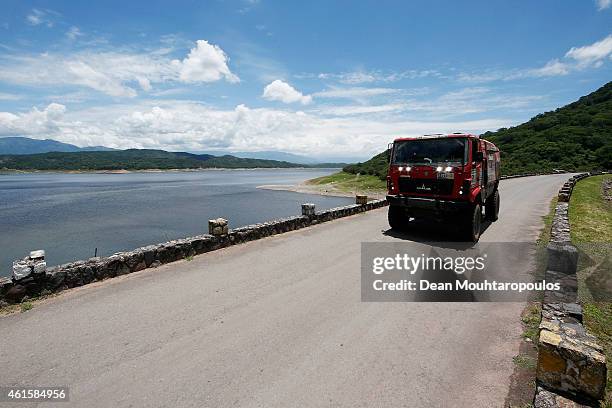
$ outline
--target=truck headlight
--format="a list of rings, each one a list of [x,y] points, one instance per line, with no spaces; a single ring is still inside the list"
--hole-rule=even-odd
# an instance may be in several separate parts
[[[436,169],[437,172],[441,172],[443,168],[440,166],[439,165]]]
[[[448,172],[452,171],[452,167],[448,166],[445,168],[446,173],[447,172]]]

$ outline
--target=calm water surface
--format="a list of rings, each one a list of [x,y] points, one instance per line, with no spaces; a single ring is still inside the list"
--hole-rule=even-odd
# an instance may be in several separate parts
[[[168,240],[207,233],[207,219],[222,217],[229,219],[230,228],[300,214],[300,203],[314,202],[319,210],[353,203],[352,199],[256,189],[261,184],[295,184],[304,180],[332,173],[333,169],[222,170],[190,172],[107,174],[20,174],[0,175],[0,276],[10,276],[12,260],[26,256],[32,249],[46,249],[48,266],[93,256],[95,247],[102,256]]]

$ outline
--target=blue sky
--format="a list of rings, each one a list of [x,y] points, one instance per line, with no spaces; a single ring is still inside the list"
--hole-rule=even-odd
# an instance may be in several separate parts
[[[587,94],[612,79],[612,0],[579,0],[358,2],[242,0],[212,1],[109,1],[101,2],[4,0],[0,6],[0,135],[51,138],[79,145],[99,145],[193,151],[218,151],[279,150],[325,158],[365,158],[383,149],[394,137],[436,132],[469,131],[478,133],[520,123],[541,112],[554,109]]]

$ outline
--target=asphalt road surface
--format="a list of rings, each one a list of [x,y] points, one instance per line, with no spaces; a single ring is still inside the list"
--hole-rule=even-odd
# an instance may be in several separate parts
[[[29,311],[0,318],[0,386],[70,386],[70,402],[55,404],[60,407],[418,407],[502,407],[507,395],[514,366],[512,359],[518,352],[521,339],[520,316],[524,303],[365,303],[360,301],[360,242],[409,240],[387,234],[386,208],[371,212],[198,256],[191,261],[183,261],[72,290],[38,305]],[[537,237],[550,201],[568,174],[502,180],[500,220],[486,228],[481,241],[531,241]],[[4,403],[10,407],[24,404]]]

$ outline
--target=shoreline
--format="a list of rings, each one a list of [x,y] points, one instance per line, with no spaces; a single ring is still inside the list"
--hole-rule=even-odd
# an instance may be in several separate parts
[[[309,184],[308,181],[299,184],[289,185],[260,185],[255,188],[276,191],[286,191],[307,194],[313,194],[325,196],[344,197],[354,197],[358,194],[363,194],[368,196],[368,199],[381,199],[386,197],[386,191],[376,191],[370,190],[362,191],[358,190],[352,191],[346,191],[338,189],[331,184]]]
[[[257,170],[338,170],[339,168],[329,167],[331,168],[323,167],[319,168],[315,167],[258,167],[250,168],[246,167],[236,168],[230,168],[213,167],[209,168],[196,168],[174,169],[141,169],[129,170],[125,169],[111,170],[29,170],[7,169],[0,169],[0,175],[29,174],[48,174],[46,173],[55,174],[120,174],[143,173],[165,173],[188,172],[219,171],[234,171]]]

